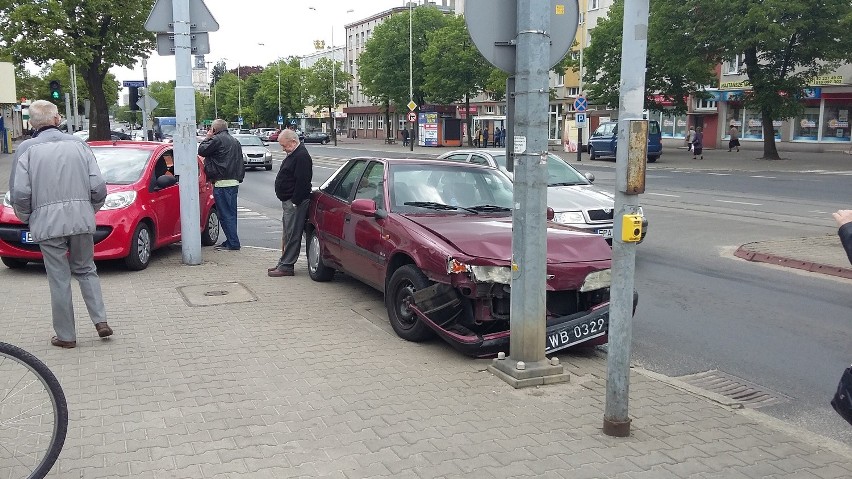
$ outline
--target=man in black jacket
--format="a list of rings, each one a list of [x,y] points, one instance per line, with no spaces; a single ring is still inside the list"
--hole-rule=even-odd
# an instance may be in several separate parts
[[[204,170],[208,180],[214,184],[214,198],[222,229],[226,237],[225,241],[215,247],[220,250],[240,250],[240,245],[237,228],[237,201],[239,185],[244,180],[245,170],[241,144],[229,134],[227,123],[220,118],[213,121],[205,139],[200,143],[198,149],[198,155],[205,157]]]
[[[312,186],[312,159],[304,145],[299,141],[298,134],[294,131],[286,129],[280,133],[278,141],[287,155],[282,163],[275,180],[275,194],[282,203],[283,212],[282,219],[283,228],[282,243],[282,255],[276,266],[268,269],[268,276],[273,277],[294,276],[294,265],[300,253],[301,247],[301,241],[307,214]]]
[[[839,226],[838,234],[849,259],[850,263],[852,263],[852,210],[839,210],[832,214]]]

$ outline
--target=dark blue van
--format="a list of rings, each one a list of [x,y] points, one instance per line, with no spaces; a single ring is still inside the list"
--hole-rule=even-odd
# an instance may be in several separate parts
[[[617,122],[613,121],[600,124],[597,129],[593,132],[589,139],[588,152],[592,161],[603,157],[608,157],[615,158],[617,146]],[[651,163],[656,162],[662,153],[662,139],[660,126],[658,121],[650,119],[648,127],[648,142],[647,161]]]

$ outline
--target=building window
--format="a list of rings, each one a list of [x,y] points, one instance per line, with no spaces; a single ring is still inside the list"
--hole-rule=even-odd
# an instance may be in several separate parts
[[[484,113],[489,115],[493,115],[494,113],[494,106],[492,105],[486,105],[484,109],[485,111]]]
[[[399,115],[398,130],[400,131],[405,129],[406,127],[405,125],[406,121],[404,116],[403,115]]]
[[[805,108],[803,113],[800,117],[793,119],[793,141],[817,141],[819,133],[819,116],[820,110],[818,101],[816,104]]]
[[[579,87],[568,87],[567,92],[567,96],[575,97],[579,96]]]
[[[585,22],[585,12],[580,12],[579,15],[579,19],[578,23],[579,25],[583,25]]]
[[[355,115],[349,118],[350,127],[351,129],[355,129],[356,125]]]
[[[385,129],[384,124],[384,114],[381,114],[377,116],[377,122],[376,120],[377,125],[377,129],[381,131]]]
[[[374,116],[372,115],[368,115],[367,118],[367,129],[369,130],[373,130],[374,128]]]
[[[364,130],[364,115],[358,115],[358,129]]]
[[[739,74],[743,71],[744,67],[744,54],[737,54],[734,58],[729,60],[724,63],[723,68],[723,74]]]
[[[548,138],[551,140],[557,140],[561,139],[562,122],[561,111],[561,104],[551,104],[549,108],[548,127],[549,134]]]
[[[717,103],[715,98],[705,99],[696,98],[694,105],[694,110],[717,110]]]
[[[588,0],[589,8],[587,9],[592,10],[596,10],[600,8],[600,1],[598,0]]]
[[[557,86],[564,86],[565,82],[565,76],[564,72],[560,72],[557,77]]]

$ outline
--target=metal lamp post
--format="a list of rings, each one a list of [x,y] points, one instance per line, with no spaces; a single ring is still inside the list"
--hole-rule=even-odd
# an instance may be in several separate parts
[[[241,130],[243,125],[242,123],[241,102],[241,83],[240,68],[240,64],[238,64],[237,72],[238,80],[238,123]]]

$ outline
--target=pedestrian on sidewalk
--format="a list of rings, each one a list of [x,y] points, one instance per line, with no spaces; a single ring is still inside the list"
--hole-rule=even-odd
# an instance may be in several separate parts
[[[268,269],[268,276],[273,277],[294,276],[294,266],[299,256],[301,248],[301,240],[304,229],[312,186],[312,159],[304,144],[300,142],[297,134],[289,130],[285,130],[279,138],[279,143],[287,155],[281,165],[275,180],[275,194],[281,202],[283,211],[282,220],[283,231],[282,236],[282,254],[276,266]]]
[[[17,217],[28,226],[33,238],[41,250],[50,290],[53,325],[56,335],[51,338],[51,345],[64,348],[76,348],[76,331],[70,280],[72,276],[77,280],[90,317],[100,337],[111,336],[113,332],[107,322],[100,281],[94,261],[93,234],[96,229],[95,212],[103,206],[107,193],[106,186],[92,151],[82,139],[62,132],[58,129],[61,119],[56,106],[48,101],[36,100],[29,107],[29,121],[35,131],[34,137],[21,143],[15,154],[9,185],[12,206]]]
[[[236,251],[241,248],[238,232],[237,219],[237,209],[239,184],[243,182],[245,170],[241,145],[229,132],[227,122],[222,119],[217,119],[212,122],[212,126],[206,137],[198,146],[198,155],[204,157],[204,171],[208,180],[213,183],[214,189],[213,195],[223,231],[226,237],[225,241],[214,248],[218,250]]]
[[[733,148],[736,148],[736,151],[739,152],[740,144],[739,139],[739,133],[737,127],[732,123],[729,130],[729,147],[728,152],[731,152]]]
[[[685,141],[687,145],[688,152],[692,152],[693,150],[693,143],[695,139],[695,135],[696,133],[695,128],[694,126],[690,126],[686,136]]]
[[[408,146],[409,140],[409,134],[408,129],[403,129],[401,133],[402,134],[403,142],[403,146]]]
[[[489,134],[487,126],[482,128],[482,148],[487,148],[488,144]]]
[[[477,128],[475,131],[474,142],[474,146],[478,148],[480,147],[481,141],[481,128]]]
[[[694,139],[692,143],[693,147],[693,159],[696,159],[696,155],[698,155],[699,159],[703,160],[703,127],[698,127],[695,131]]]
[[[843,246],[847,254],[850,264],[852,264],[852,210],[839,210],[832,215],[839,225],[838,234],[840,238],[842,246]]]

